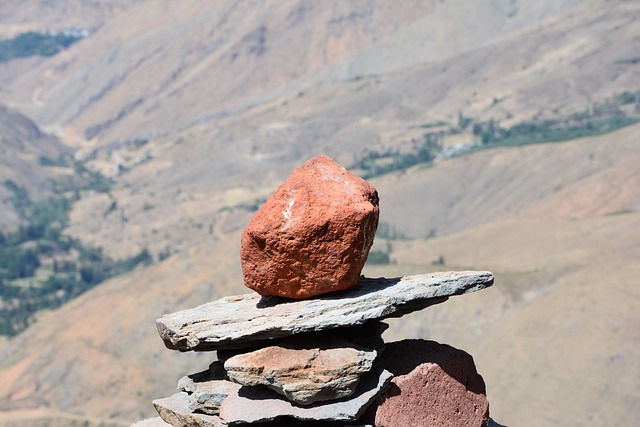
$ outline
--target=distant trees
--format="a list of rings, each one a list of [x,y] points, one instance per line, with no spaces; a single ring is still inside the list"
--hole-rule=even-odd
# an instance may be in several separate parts
[[[441,141],[442,135],[439,133],[425,133],[420,141],[412,141],[415,143],[413,149],[402,152],[396,149],[392,149],[380,152],[371,150],[361,159],[352,166],[352,168],[363,170],[362,178],[367,179],[397,170],[402,170],[417,164],[432,162],[441,149]]]
[[[543,119],[538,117],[518,123],[509,128],[502,128],[499,123],[491,119],[487,121],[474,123],[472,129],[473,134],[479,137],[483,145],[504,145],[508,146],[552,142],[560,142],[578,138],[598,135],[610,132],[639,121],[638,113],[640,98],[639,94],[627,91],[608,98],[600,102],[594,103],[584,110],[572,114]]]
[[[478,122],[459,111],[456,124],[439,121],[422,125],[425,131],[421,139],[412,139],[402,150],[398,148],[389,148],[385,150],[368,150],[350,167],[366,179],[387,173],[408,168],[417,164],[431,164],[439,155],[444,158],[492,146],[510,146],[563,141],[607,133],[640,121],[640,91],[632,92],[626,91],[589,105],[586,110],[562,115],[557,110],[553,116],[544,118],[539,115],[508,127],[502,127],[500,121],[493,119]],[[469,135],[469,132],[477,138],[473,142],[464,144],[462,148],[454,150],[445,146],[446,137],[453,135]]]
[[[52,56],[84,37],[87,34],[81,30],[71,30],[68,31],[52,33],[28,32],[20,34],[10,39],[0,41],[0,62],[4,62],[16,58],[20,58],[34,56]]]
[[[114,261],[103,253],[102,249],[84,245],[77,239],[64,235],[63,230],[67,224],[72,202],[65,196],[57,196],[38,203],[31,202],[25,189],[10,181],[3,183],[12,193],[11,200],[25,222],[14,232],[0,232],[0,335],[15,335],[28,326],[34,320],[34,316],[39,310],[55,308],[109,278],[130,270],[139,265],[146,265],[152,262],[152,257],[148,250],[144,249],[134,256],[120,261]]]

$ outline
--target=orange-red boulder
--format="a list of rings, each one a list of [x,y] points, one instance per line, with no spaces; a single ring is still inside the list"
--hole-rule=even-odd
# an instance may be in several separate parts
[[[242,235],[240,256],[245,285],[264,296],[277,296],[301,299],[358,286],[359,277],[371,247],[377,227],[379,212],[377,191],[366,181],[349,172],[333,160],[325,156],[316,156],[294,171],[254,216]]]
[[[489,425],[489,408],[484,381],[477,371],[472,357],[467,353],[450,346],[431,341],[419,340],[406,340],[388,344],[381,358],[384,367],[394,374],[391,388],[369,409],[364,419],[378,427],[455,427],[459,426],[478,427],[485,427]]]

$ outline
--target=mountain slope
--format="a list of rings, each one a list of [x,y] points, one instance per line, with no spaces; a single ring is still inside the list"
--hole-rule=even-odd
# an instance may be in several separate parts
[[[637,64],[628,61],[635,57],[634,25],[638,20],[638,7],[632,2],[589,2],[492,2],[488,1],[457,5],[432,1],[397,6],[382,2],[319,3],[263,2],[258,8],[243,2],[222,1],[207,5],[200,2],[161,3],[144,1],[116,15],[88,37],[61,54],[17,76],[0,98],[24,111],[42,125],[66,130],[70,142],[96,139],[100,144],[120,142],[137,137],[149,138],[201,123],[217,124],[218,119],[288,94],[287,98],[326,84],[347,83],[355,78],[410,73],[389,89],[433,110],[453,118],[461,110],[483,111],[497,99],[502,103],[494,108],[502,114],[534,114],[550,105],[570,103],[614,91],[616,86],[637,85]]]
[[[13,192],[11,183],[25,190],[33,201],[39,201],[54,194],[57,187],[61,187],[73,179],[73,170],[65,167],[44,166],[42,161],[49,161],[53,164],[62,157],[70,156],[71,151],[62,145],[55,137],[42,133],[34,123],[16,111],[0,106],[0,185],[0,210],[0,230],[15,229],[20,222],[20,215],[16,210],[12,201],[16,196]]]
[[[130,116],[136,126],[114,123],[112,130],[121,129],[126,142],[115,143],[107,130],[94,144],[85,145],[78,151],[91,159],[92,167],[118,180],[113,195],[125,216],[112,215],[105,220],[86,213],[106,209],[111,201],[104,197],[80,202],[73,216],[71,232],[104,244],[111,253],[134,253],[145,245],[157,252],[169,247],[179,249],[189,243],[202,243],[203,231],[214,228],[218,211],[238,205],[255,205],[296,166],[315,154],[325,153],[348,167],[371,152],[383,153],[389,150],[410,150],[422,141],[429,127],[442,121],[455,124],[460,113],[478,120],[493,118],[509,122],[538,115],[554,115],[553,111],[580,112],[611,95],[640,87],[639,63],[616,61],[632,57],[640,10],[636,4],[621,2],[614,8],[597,3],[570,7],[522,29],[512,30],[474,50],[459,52],[452,47],[441,61],[421,62],[421,56],[407,55],[415,62],[388,73],[368,75],[365,70],[375,57],[383,65],[388,51],[400,43],[423,56],[438,52],[411,42],[401,28],[388,38],[399,37],[403,42],[390,45],[387,38],[331,64],[308,68],[304,77],[288,80],[276,91],[277,84],[263,86],[245,103],[234,96],[222,97],[234,107],[223,107],[212,91],[206,101],[217,104],[211,108],[180,100],[177,94],[164,102],[173,113],[169,118],[150,111],[146,117]],[[145,90],[142,82],[133,88],[124,81],[118,87],[128,95]],[[165,135],[160,131],[149,135],[144,126],[180,129]],[[304,25],[325,25],[326,15],[304,15],[318,19]],[[437,7],[423,18],[435,19],[442,11]],[[61,77],[59,85],[76,75],[70,72]],[[188,123],[177,117],[178,112],[193,119]],[[200,93],[208,93],[207,86],[194,85]],[[224,78],[216,90],[228,90]],[[290,51],[284,45],[276,57]],[[290,56],[299,58],[294,44]],[[102,114],[91,113],[91,117],[107,117]],[[453,30],[443,26],[444,35]],[[90,90],[90,84],[76,90]]]
[[[171,393],[181,375],[192,371],[204,369],[212,360],[208,355],[179,354],[165,349],[155,330],[154,319],[163,313],[192,306],[239,290],[229,277],[237,278],[239,269],[234,257],[218,256],[216,262],[205,262],[216,254],[228,252],[228,246],[238,246],[232,243],[206,245],[172,257],[149,269],[142,269],[103,284],[54,312],[42,315],[36,324],[19,336],[8,341],[1,350],[0,379],[4,385],[0,397],[0,419],[9,421],[18,414],[41,414],[40,408],[55,408],[60,412],[107,420],[118,425],[129,425],[138,418],[150,416],[154,411],[150,403],[160,393]]]
[[[177,354],[163,348],[152,322],[158,315],[243,291],[238,256],[239,235],[253,213],[295,167],[314,154],[328,154],[349,168],[368,156],[415,151],[433,128],[454,127],[467,116],[475,123],[492,119],[506,126],[526,120],[592,111],[613,95],[640,89],[639,60],[640,5],[632,1],[600,1],[356,2],[128,2],[113,8],[111,2],[67,2],[68,8],[37,10],[48,2],[34,0],[0,9],[2,34],[71,22],[92,29],[89,36],[54,57],[16,60],[0,65],[0,100],[56,134],[87,166],[115,180],[109,194],[85,192],[76,200],[66,232],[102,248],[114,258],[124,258],[148,247],[160,263],[110,280],[59,309],[42,315],[28,330],[0,346],[0,424],[84,422],[124,425],[153,414],[151,399],[171,393],[179,376],[205,368],[211,356]],[[569,142],[490,149],[370,179],[380,192],[382,223],[375,250],[386,251],[395,264],[366,266],[368,276],[467,268],[494,270],[496,286],[394,322],[388,338],[420,336],[449,343],[472,353],[486,381],[494,419],[509,425],[631,425],[638,417],[640,385],[630,373],[638,371],[637,263],[640,185],[636,124],[609,134]],[[42,134],[22,152],[10,144],[0,173],[12,173],[22,155],[29,159],[14,180],[26,186],[32,180],[45,196],[58,168],[41,168],[39,156],[55,158],[59,145]],[[0,110],[0,132],[25,121]],[[468,129],[460,137],[475,139]]]
[[[397,266],[369,267],[368,274],[413,273],[434,267],[431,262],[443,258],[447,269],[488,269],[495,273],[497,285],[473,298],[459,298],[410,317],[405,322],[393,322],[389,336],[412,337],[415,333],[470,350],[487,384],[493,418],[509,425],[556,426],[631,425],[638,416],[640,383],[628,372],[638,372],[640,316],[635,308],[640,297],[637,285],[640,226],[640,173],[635,166],[640,160],[636,137],[639,125],[610,135],[561,144],[493,150],[446,162],[428,170],[415,170],[401,176],[389,176],[374,183],[380,191],[382,217],[405,232],[409,224],[437,228],[442,237],[392,241],[391,257]],[[423,192],[409,193],[414,186],[422,188]],[[419,197],[433,201],[426,205]]]
[[[417,336],[444,341],[472,353],[487,383],[494,418],[508,425],[624,425],[637,417],[637,397],[640,386],[629,376],[637,367],[639,318],[634,307],[638,297],[634,284],[637,271],[640,199],[636,190],[640,181],[634,166],[636,126],[610,135],[567,143],[492,150],[442,162],[427,170],[421,168],[372,180],[380,191],[382,214],[389,220],[400,213],[409,215],[393,224],[440,218],[441,213],[424,210],[421,200],[406,194],[401,204],[392,197],[407,190],[400,183],[414,179],[427,186],[464,189],[449,196],[458,203],[448,212],[455,218],[457,212],[477,209],[476,189],[472,184],[480,178],[487,195],[517,201],[521,188],[506,185],[504,168],[487,165],[517,165],[521,159],[534,159],[539,156],[554,157],[556,163],[540,163],[539,176],[527,190],[535,194],[564,182],[564,190],[518,204],[510,211],[469,226],[463,222],[456,232],[429,239],[391,240],[393,265],[365,267],[368,276],[414,273],[437,269],[490,269],[496,273],[496,286],[476,295],[454,298],[445,304],[408,316],[406,320],[393,320],[387,339]],[[44,316],[26,332],[6,344],[1,359],[0,380],[9,386],[0,399],[5,416],[46,405],[68,412],[121,421],[122,425],[154,413],[148,402],[154,397],[170,393],[179,375],[204,368],[210,359],[164,350],[151,321],[160,314],[209,301],[223,295],[244,292],[237,254],[242,224],[219,236],[217,241],[179,253],[154,266],[111,280],[57,311]],[[579,196],[600,175],[617,182],[611,175],[626,179],[624,185],[593,192],[593,207],[605,204],[610,196],[623,196],[624,204],[608,205],[613,211],[592,209],[574,216],[562,214],[565,200]],[[578,177],[570,165],[590,152],[603,157]],[[469,171],[466,175],[443,173],[459,164]],[[431,193],[427,199],[446,204],[445,198]],[[446,261],[445,267],[431,265],[441,254]],[[616,214],[617,206],[626,206]]]

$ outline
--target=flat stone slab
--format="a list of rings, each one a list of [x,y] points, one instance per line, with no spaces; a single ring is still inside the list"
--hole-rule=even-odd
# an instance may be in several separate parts
[[[224,366],[230,379],[245,386],[263,385],[299,404],[306,405],[316,402],[336,400],[353,394],[362,375],[370,371],[377,356],[377,351],[357,346],[345,339],[322,332],[311,335],[300,335],[290,338],[278,345],[265,347],[255,351],[236,355],[226,360]]]
[[[174,427],[222,427],[225,425],[218,416],[198,413],[194,413],[190,407],[190,400],[187,392],[180,392],[169,397],[155,400],[152,403],[162,420],[170,424]]]
[[[290,417],[302,421],[340,421],[344,422],[355,421],[361,416],[366,409],[386,388],[393,376],[389,371],[379,368],[376,368],[362,378],[353,396],[336,401],[327,403],[319,402],[306,406],[299,406],[263,387],[242,387],[237,395],[229,395],[222,403],[220,410],[220,419],[229,424],[257,423],[275,421],[283,421],[280,417]]]
[[[320,405],[325,409],[319,411],[313,408],[303,407],[299,410],[307,411],[307,415],[302,415],[303,421],[281,416],[278,412],[283,405],[279,403],[277,409],[265,410],[274,400],[274,392],[263,389],[259,391],[250,390],[250,398],[266,399],[254,401],[246,397],[235,396],[234,400],[227,410],[227,417],[258,419],[268,419],[274,421],[260,422],[255,426],[272,427],[286,427],[320,425],[307,418],[311,414],[320,414],[327,417],[334,411],[338,415],[343,414],[349,402],[342,402]],[[160,417],[142,421],[133,425],[137,427],[160,427],[164,426],[183,427],[224,427],[230,424],[237,424],[242,422],[238,421],[231,422],[223,421],[218,415],[210,415],[194,412],[189,406],[190,401],[188,393],[182,392],[165,398],[153,400],[153,404]],[[364,407],[356,410],[358,416],[384,389],[376,387],[375,390],[365,390],[364,394],[359,391],[361,400],[366,400]],[[373,427],[373,425],[357,423],[348,423],[342,422],[322,422],[321,425],[325,427]],[[392,375],[387,371],[382,371],[383,373],[377,377],[371,377],[374,382],[388,384]],[[353,413],[358,402],[351,402],[353,408],[349,413]],[[248,416],[240,415],[246,411]],[[291,413],[291,408],[287,411]]]
[[[200,412],[212,415],[217,415],[221,404],[229,395],[237,393],[241,385],[230,381],[222,380],[213,380],[208,382],[198,383],[195,391],[189,395],[189,408],[195,412]]]
[[[223,349],[240,349],[250,347],[257,343],[301,333],[312,332],[359,325],[371,320],[396,317],[446,301],[447,297],[474,292],[493,285],[493,274],[485,271],[462,271],[433,273],[389,279],[384,278],[374,279],[362,278],[357,288],[305,300],[293,300],[276,297],[262,297],[256,293],[227,297],[190,309],[162,316],[156,322],[159,334],[168,348],[183,351],[202,351]]]
[[[152,418],[139,421],[131,425],[130,427],[170,427],[171,425],[162,420],[160,417],[154,417],[156,418]]]

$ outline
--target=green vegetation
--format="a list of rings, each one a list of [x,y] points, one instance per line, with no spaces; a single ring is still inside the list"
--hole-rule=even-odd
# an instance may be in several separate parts
[[[420,163],[430,163],[434,160],[436,155],[441,151],[441,134],[429,133],[425,133],[422,141],[419,141],[414,150],[406,152],[401,152],[397,150],[388,150],[383,152],[373,151],[368,151],[364,157],[354,164],[351,168],[363,171],[362,177],[366,179],[388,173],[393,171],[405,169]]]
[[[44,156],[40,156],[39,159],[39,164],[43,166],[50,167],[67,167],[68,165],[67,159],[65,156],[61,155],[56,159],[52,159],[48,157]]]
[[[483,146],[514,146],[530,144],[565,141],[584,137],[595,136],[611,132],[639,121],[640,92],[636,93],[626,91],[592,105],[583,111],[564,116],[558,115],[552,118],[545,118],[535,117],[530,120],[519,123],[509,128],[502,128],[499,122],[492,120],[472,124],[472,131],[480,140]]]
[[[391,241],[396,239],[394,238],[389,238],[387,233],[385,233],[385,228],[389,230],[388,224],[384,223],[380,223],[376,235],[377,238],[367,257],[366,263],[372,265],[386,265],[395,263],[392,258],[391,255],[393,248]],[[382,229],[382,235],[379,233]]]
[[[84,190],[93,190],[99,192],[105,193],[109,193],[113,184],[112,180],[103,176],[102,174],[90,170],[80,162],[74,162],[73,166],[76,174],[82,178],[88,183],[79,189]]]
[[[480,149],[501,146],[516,146],[541,143],[560,142],[585,137],[595,136],[611,132],[640,121],[640,91],[634,92],[626,91],[590,105],[582,111],[563,115],[555,109],[553,117],[537,116],[509,127],[503,127],[499,121],[492,119],[485,121],[476,121],[459,113],[455,124],[440,122],[421,126],[425,131],[421,141],[411,140],[411,149],[379,151],[372,150],[367,152],[350,167],[366,179],[397,170],[402,170],[417,164],[432,164],[437,157],[446,158]],[[473,134],[477,139],[472,143],[455,147],[443,148],[443,140],[448,135]]]
[[[0,41],[0,63],[8,61],[12,59],[34,56],[52,56],[84,37],[86,34],[80,30],[75,30],[56,33],[50,33],[28,32],[20,34],[10,39]]]
[[[444,266],[446,263],[444,258],[442,255],[438,255],[440,256],[436,259],[432,261],[432,265],[435,266]]]
[[[407,236],[400,232],[392,225],[386,222],[380,222],[377,229],[376,234],[377,239],[393,240],[406,240]]]
[[[606,213],[605,216],[615,216],[631,214],[636,212],[635,210],[631,209],[623,209],[615,211]]]
[[[390,264],[391,260],[389,254],[381,251],[371,251],[368,255],[367,259],[367,263],[372,264]]]
[[[111,187],[113,184],[113,180],[105,177],[98,172],[93,171],[87,168],[82,162],[74,161],[67,157],[63,156],[53,159],[44,156],[40,156],[39,161],[39,165],[50,167],[73,167],[75,174],[84,184],[78,187],[77,190],[92,190],[104,193],[110,193]]]
[[[135,256],[121,261],[115,261],[105,255],[101,249],[84,245],[77,239],[64,235],[63,231],[68,222],[68,214],[71,208],[71,201],[66,195],[60,195],[34,204],[29,198],[27,192],[13,181],[7,180],[3,185],[12,192],[11,201],[25,222],[15,232],[7,233],[0,232],[0,335],[16,335],[34,321],[35,315],[39,310],[56,308],[106,279],[130,270],[137,266],[151,263],[152,258],[149,252],[145,249]]]

